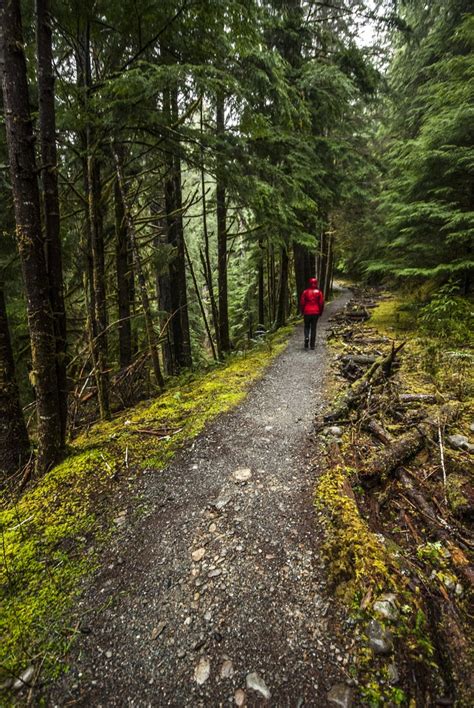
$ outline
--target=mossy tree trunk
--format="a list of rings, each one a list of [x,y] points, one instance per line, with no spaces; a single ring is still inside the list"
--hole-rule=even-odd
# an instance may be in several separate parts
[[[39,133],[42,165],[41,170],[43,193],[46,260],[49,279],[49,289],[56,343],[56,368],[61,428],[61,446],[65,445],[68,405],[67,364],[67,328],[64,298],[62,255],[60,232],[60,214],[57,173],[56,128],[54,97],[54,85],[51,20],[48,0],[36,0],[38,89],[39,109]]]
[[[0,287],[0,451],[0,484],[10,475],[17,471],[28,458],[29,454],[29,441],[20,403],[19,394],[15,376],[15,371],[8,324],[6,308],[3,291]]]
[[[36,463],[38,472],[43,473],[57,461],[61,445],[61,419],[59,406],[54,325],[49,295],[49,283],[44,252],[44,241],[41,227],[40,202],[34,146],[34,137],[30,113],[26,66],[19,0],[10,0],[1,4],[1,38],[4,66],[2,79],[6,129],[16,225],[17,242],[26,294],[32,365],[31,379],[35,389],[36,397],[38,451]]]

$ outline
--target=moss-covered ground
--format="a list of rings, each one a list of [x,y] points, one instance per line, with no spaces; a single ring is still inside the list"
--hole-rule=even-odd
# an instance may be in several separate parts
[[[111,421],[96,424],[73,441],[66,459],[15,499],[3,498],[0,519],[2,558],[0,574],[2,610],[0,620],[0,681],[7,685],[28,667],[33,666],[37,675],[54,675],[60,664],[56,661],[74,637],[75,628],[67,625],[68,610],[79,592],[80,582],[97,565],[98,551],[107,538],[116,512],[114,493],[121,476],[129,478],[146,468],[158,474],[184,444],[197,435],[213,418],[237,405],[245,396],[249,385],[261,376],[268,364],[284,349],[292,326],[279,331],[249,351],[232,355],[223,363],[205,372],[185,374],[161,396],[128,410]]]

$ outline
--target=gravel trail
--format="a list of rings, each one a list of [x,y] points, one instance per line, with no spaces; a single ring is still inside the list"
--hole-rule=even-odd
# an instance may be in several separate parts
[[[224,705],[331,706],[326,694],[333,685],[346,679],[347,656],[342,619],[327,592],[319,547],[321,538],[312,504],[314,482],[309,439],[315,415],[324,406],[323,393],[327,354],[325,340],[328,316],[345,305],[350,295],[345,292],[328,305],[318,327],[316,351],[302,349],[302,327],[297,328],[284,353],[278,357],[240,406],[216,419],[165,471],[144,475],[128,501],[130,512],[138,497],[142,512],[119,526],[100,568],[78,605],[82,634],[69,656],[70,672],[51,690],[48,705],[119,706],[215,706]]]

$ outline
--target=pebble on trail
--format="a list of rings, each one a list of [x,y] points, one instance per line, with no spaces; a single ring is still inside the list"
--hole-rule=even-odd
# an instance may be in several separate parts
[[[193,561],[197,562],[201,561],[205,554],[205,549],[201,547],[201,548],[198,549],[192,552],[191,556]]]
[[[194,670],[194,677],[196,682],[200,685],[205,683],[209,677],[210,673],[210,660],[206,657],[201,657],[199,661]]]

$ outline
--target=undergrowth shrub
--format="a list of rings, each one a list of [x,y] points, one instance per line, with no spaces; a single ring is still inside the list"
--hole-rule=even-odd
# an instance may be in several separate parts
[[[472,302],[465,298],[458,295],[458,286],[452,283],[447,283],[439,288],[429,302],[420,308],[419,315],[419,325],[421,330],[430,337],[442,338],[453,344],[459,345],[473,343],[474,319],[474,308]]]

